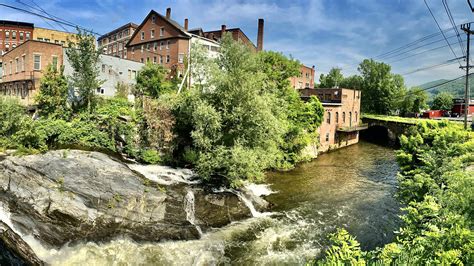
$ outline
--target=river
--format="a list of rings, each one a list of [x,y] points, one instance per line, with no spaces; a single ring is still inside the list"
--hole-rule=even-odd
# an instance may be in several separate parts
[[[265,198],[274,205],[271,212],[204,233],[201,239],[188,241],[174,241],[159,243],[137,243],[127,239],[118,239],[104,244],[86,243],[70,247],[66,246],[58,250],[46,250],[38,245],[32,246],[39,257],[51,264],[58,265],[121,265],[125,264],[142,265],[210,265],[221,264],[248,265],[303,264],[308,260],[320,255],[327,245],[327,235],[339,227],[344,227],[360,241],[363,249],[371,249],[389,242],[393,239],[393,231],[399,227],[399,205],[394,197],[398,167],[395,161],[394,150],[361,141],[356,145],[322,155],[314,161],[301,164],[293,171],[268,173],[267,182],[274,193]]]

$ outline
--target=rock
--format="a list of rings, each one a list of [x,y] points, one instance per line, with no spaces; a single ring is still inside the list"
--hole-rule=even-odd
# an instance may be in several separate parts
[[[0,221],[0,265],[43,265],[43,262],[35,255],[33,251],[27,243],[6,224],[2,221]]]
[[[19,157],[8,156],[0,162],[0,202],[9,208],[11,223],[23,235],[32,235],[47,247],[57,248],[67,243],[73,244],[84,241],[102,242],[118,237],[128,237],[136,241],[149,241],[197,239],[200,235],[197,226],[204,228],[217,227],[251,216],[249,210],[239,199],[237,195],[228,192],[216,193],[209,192],[190,182],[185,184],[172,182],[168,185],[159,184],[145,177],[125,164],[103,153],[74,150],[56,150],[44,154]],[[195,196],[195,208],[191,208],[193,213],[189,213],[185,195],[191,190]],[[186,180],[188,172],[182,169],[173,174],[173,168],[165,168],[168,178],[177,175]],[[150,176],[154,171],[147,171]]]

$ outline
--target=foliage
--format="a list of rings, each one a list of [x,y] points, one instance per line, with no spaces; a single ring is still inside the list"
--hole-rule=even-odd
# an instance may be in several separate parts
[[[64,69],[62,66],[59,70],[51,65],[48,65],[46,71],[40,81],[40,88],[39,92],[36,96],[36,103],[37,101],[40,116],[45,116],[61,118],[68,118],[71,113],[70,105],[68,101],[68,85],[67,80],[63,74]]]
[[[320,120],[318,113],[322,107],[316,98],[307,103],[302,102],[296,92],[290,88],[289,77],[299,73],[300,64],[296,61],[286,58],[281,53],[270,52],[252,53],[247,46],[232,41],[231,37],[227,36],[223,39],[220,56],[211,62],[217,67],[212,67],[210,73],[191,89],[180,94],[173,108],[173,114],[176,120],[173,155],[178,163],[194,166],[202,179],[238,187],[242,179],[258,180],[262,178],[264,169],[293,165],[299,158],[301,152],[308,140],[308,134],[312,133]],[[202,62],[195,60],[191,62],[191,69],[202,69],[201,64],[206,64],[213,59],[207,58]],[[296,155],[289,158],[285,156],[290,149]],[[313,117],[308,122],[304,119],[309,117]]]
[[[173,87],[171,82],[166,80],[168,72],[162,65],[154,64],[147,62],[145,66],[140,70],[137,76],[136,93],[138,97],[145,95],[153,98],[157,98],[161,95],[172,90]]]
[[[447,92],[442,92],[438,94],[437,94],[433,100],[431,107],[432,110],[451,110],[453,106],[453,95]]]
[[[361,74],[362,80],[363,78],[361,87],[362,91],[361,107],[363,112],[378,114],[391,114],[396,108],[395,101],[392,100],[397,97],[404,86],[403,77],[391,73],[391,67],[384,63],[375,61],[371,59],[366,59],[359,65],[358,69]]]
[[[115,97],[119,98],[128,99],[128,95],[130,94],[130,89],[128,85],[123,82],[117,82],[116,86],[115,87]]]
[[[405,116],[410,113],[419,113],[422,109],[426,109],[427,108],[427,104],[426,104],[428,97],[427,93],[423,90],[419,88],[413,88],[403,94],[403,99],[399,107],[400,115]]]
[[[99,88],[103,81],[99,80],[99,72],[98,65],[100,52],[95,48],[95,37],[90,33],[83,31],[78,28],[78,34],[75,35],[75,40],[68,43],[70,48],[66,50],[67,59],[68,59],[74,71],[72,76],[69,77],[72,87],[78,90],[79,96],[74,98],[74,107],[77,109],[85,109],[90,113],[92,113],[96,106],[97,102],[97,97],[95,93],[96,89]]]
[[[161,158],[159,154],[156,150],[150,149],[145,149],[141,151],[141,153],[140,157],[143,162],[151,164],[156,164],[160,162],[161,162]]]
[[[354,237],[349,234],[345,229],[338,229],[336,233],[330,235],[331,246],[326,252],[324,260],[318,263],[318,265],[365,265],[364,253],[360,250],[360,244],[356,241]]]
[[[172,104],[176,97],[172,95],[164,95],[158,99],[151,99],[145,96],[143,103],[143,117],[141,127],[141,131],[142,145],[148,147],[166,152],[169,152],[172,147],[172,143],[174,136],[173,128],[175,124],[175,119],[172,113]]]
[[[474,133],[463,130],[460,125],[446,122],[433,122],[425,121],[413,126],[408,134],[400,138],[401,148],[398,152],[397,157],[401,170],[399,174],[399,199],[404,205],[402,219],[404,223],[398,234],[397,240],[379,249],[367,253],[363,256],[371,264],[398,265],[472,265],[474,261],[474,233],[472,229],[474,224],[474,174],[472,168],[474,164]],[[359,258],[359,254],[354,254],[353,259]],[[343,259],[339,259],[335,262],[344,263]],[[334,258],[329,254],[325,260]]]
[[[331,69],[327,75],[321,74],[319,80],[320,84],[319,85],[320,88],[328,88],[341,87],[341,83],[343,82],[344,78],[341,72],[341,68],[331,68]]]

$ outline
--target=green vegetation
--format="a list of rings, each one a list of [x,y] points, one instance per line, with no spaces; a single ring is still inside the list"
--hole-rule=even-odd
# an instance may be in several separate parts
[[[95,93],[96,89],[104,82],[98,79],[99,75],[98,65],[100,52],[95,48],[95,37],[90,33],[85,32],[78,28],[77,27],[78,34],[74,36],[76,38],[75,42],[69,41],[68,45],[72,48],[66,50],[67,57],[74,71],[72,76],[69,78],[72,88],[77,89],[79,95],[74,95],[72,103],[73,103],[73,108],[79,110],[86,110],[90,113],[92,113],[97,103],[97,97]]]
[[[34,153],[59,148],[79,148],[121,153],[145,163],[163,163],[194,168],[203,180],[216,184],[237,187],[245,180],[262,180],[266,169],[288,169],[305,158],[302,154],[303,149],[313,141],[318,140],[316,130],[322,121],[323,107],[315,96],[304,102],[290,85],[289,78],[299,74],[300,63],[275,52],[254,53],[247,46],[233,41],[229,35],[223,38],[220,56],[216,58],[209,58],[200,47],[193,47],[197,54],[190,63],[198,81],[191,88],[187,87],[178,94],[179,79],[168,81],[167,76],[177,76],[175,72],[169,72],[159,65],[147,64],[139,73],[136,87],[131,89],[135,95],[135,104],[128,102],[129,89],[123,84],[116,84],[116,97],[107,99],[97,97],[94,92],[98,85],[96,64],[97,52],[91,48],[92,37],[81,32],[76,49],[67,50],[68,56],[75,71],[69,85],[77,88],[78,95],[68,99],[66,79],[61,72],[50,68],[42,80],[42,90],[39,94],[39,118],[32,119],[19,104],[2,99],[0,103],[0,115],[2,126],[0,133],[0,147],[14,149],[22,153]]]
[[[426,91],[430,94],[430,99],[441,93],[446,92],[452,94],[456,98],[463,98],[465,89],[465,78],[460,78],[460,79],[443,84],[449,80],[442,79],[422,84],[418,86],[423,89],[432,88]],[[471,91],[474,91],[474,76],[471,75],[469,78],[470,86]]]
[[[474,161],[474,134],[468,131],[464,131],[460,125],[444,122],[435,122],[425,121],[417,124],[411,128],[409,134],[400,138],[401,148],[398,152],[397,159],[400,165],[398,198],[404,206],[402,218],[403,224],[394,242],[372,251],[361,252],[355,240],[342,230],[338,231],[331,239],[333,245],[326,253],[326,257],[318,263],[327,265],[344,264],[422,265],[472,265],[474,261],[474,233],[472,229],[474,225],[474,173],[473,169]]]
[[[401,102],[399,104],[399,111],[401,116],[405,116],[411,113],[411,114],[420,113],[420,111],[427,108],[428,107],[427,102],[428,98],[428,94],[423,90],[419,88],[411,88],[411,89],[405,92],[403,92],[401,96],[402,98]]]
[[[447,92],[442,92],[438,94],[437,94],[434,99],[432,104],[431,107],[432,110],[451,110],[453,106],[453,95]]]

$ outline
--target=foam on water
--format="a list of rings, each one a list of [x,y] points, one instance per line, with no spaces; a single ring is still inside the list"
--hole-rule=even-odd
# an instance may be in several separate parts
[[[163,185],[170,185],[180,183],[193,184],[200,182],[192,179],[197,175],[189,169],[183,169],[185,168],[178,169],[167,166],[155,165],[127,164],[129,168],[143,175],[145,178]]]
[[[267,196],[271,194],[276,193],[270,189],[270,185],[266,184],[259,184],[250,183],[245,185],[245,187],[255,195],[260,197],[261,196]]]

